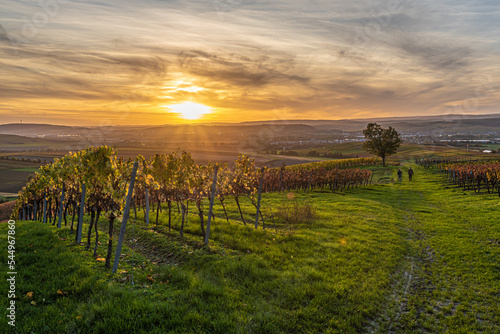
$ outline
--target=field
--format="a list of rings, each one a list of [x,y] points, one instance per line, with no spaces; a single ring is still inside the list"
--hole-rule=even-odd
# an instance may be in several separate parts
[[[411,161],[416,157],[431,156],[435,155],[442,156],[478,156],[491,157],[493,154],[483,154],[472,150],[468,152],[465,148],[459,148],[448,146],[421,145],[411,144],[403,144],[398,150],[398,154],[394,156],[389,157],[389,161]],[[322,154],[339,152],[346,155],[357,155],[360,157],[370,157],[371,155],[363,149],[363,143],[355,143],[334,144],[321,148],[307,149],[297,150],[300,154],[305,155],[312,150],[316,150],[317,152]]]
[[[292,205],[313,206],[317,213],[315,218],[306,223],[267,222],[267,230],[241,225],[234,201],[228,200],[231,223],[227,223],[218,205],[209,247],[203,246],[197,216],[190,216],[184,239],[178,236],[179,216],[174,209],[173,231],[167,232],[165,211],[160,216],[160,226],[145,225],[141,211],[135,222],[128,225],[125,248],[118,273],[112,276],[100,260],[106,249],[106,219],[100,219],[100,242],[97,261],[82,245],[75,246],[69,226],[60,229],[36,222],[16,222],[16,248],[18,279],[16,283],[16,332],[87,333],[147,332],[152,333],[479,333],[500,333],[500,269],[498,263],[500,252],[499,200],[496,195],[469,192],[448,184],[446,179],[420,167],[408,164],[402,168],[414,167],[416,174],[413,181],[394,182],[396,166],[378,171],[383,183],[336,194],[324,191],[263,194],[263,209],[267,216],[278,208]],[[245,200],[242,206],[247,218],[252,219],[253,206]],[[1,277],[0,291],[8,291],[6,279]],[[7,235],[7,225],[1,223],[0,234]],[[1,249],[7,249],[6,238],[2,238]],[[0,305],[5,310],[7,300],[3,298]],[[2,262],[6,263],[6,252],[2,251]],[[7,327],[2,325],[2,331],[8,333]]]
[[[28,176],[32,174],[39,169],[40,164],[35,162],[21,161],[6,160],[0,159],[0,193],[16,194],[22,187],[26,183]]]

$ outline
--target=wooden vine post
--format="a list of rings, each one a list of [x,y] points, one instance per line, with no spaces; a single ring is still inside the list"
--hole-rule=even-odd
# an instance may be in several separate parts
[[[46,193],[44,193],[43,210],[43,219],[42,223],[46,223],[47,221],[47,200],[46,196],[47,197]]]
[[[257,230],[259,221],[260,207],[261,197],[263,184],[264,172],[264,167],[262,167],[261,170],[261,175],[259,185],[257,203],[257,209],[255,223],[255,227]]]
[[[210,228],[214,202],[216,191],[217,181],[218,165],[215,165],[214,170],[213,184],[212,185],[210,197],[210,202],[208,215],[206,232],[205,235],[205,245],[208,245],[209,241]]]
[[[145,214],[146,224],[149,225],[149,217],[150,209],[149,196],[149,192],[147,187],[145,190],[145,201],[146,209]]]
[[[116,273],[118,266],[122,248],[124,237],[126,230],[126,226],[129,215],[130,208],[132,196],[133,193],[135,180],[138,167],[138,162],[136,161],[133,166],[129,187],[127,195],[125,207],[118,241],[114,261],[112,273]]]
[[[84,182],[82,185],[82,189],[80,207],[80,212],[77,230],[76,243],[79,244],[81,243],[82,235],[82,231],[83,219],[85,203],[85,198],[86,186]]]
[[[57,228],[61,228],[62,219],[63,215],[64,206],[65,192],[65,184],[63,183],[62,187],[62,191],[60,205],[59,216]]]

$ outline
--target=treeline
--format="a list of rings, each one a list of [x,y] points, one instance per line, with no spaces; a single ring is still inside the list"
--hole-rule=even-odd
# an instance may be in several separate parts
[[[347,159],[358,158],[358,155],[350,154],[344,154],[340,152],[326,152],[322,153],[315,150],[312,150],[306,153],[300,153],[295,150],[269,150],[263,152],[266,154],[278,155],[291,156],[295,156],[316,157],[336,159]]]

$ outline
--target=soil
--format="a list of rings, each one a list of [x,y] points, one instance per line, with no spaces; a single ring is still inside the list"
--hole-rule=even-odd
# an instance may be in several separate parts
[[[0,223],[2,223],[7,222],[11,215],[15,206],[15,201],[10,201],[12,202],[0,203]]]

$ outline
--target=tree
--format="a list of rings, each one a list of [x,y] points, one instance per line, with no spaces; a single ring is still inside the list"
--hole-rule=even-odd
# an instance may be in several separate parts
[[[390,127],[388,129],[384,129],[379,125],[375,123],[369,123],[366,128],[363,132],[366,140],[364,144],[364,148],[371,153],[382,158],[384,167],[385,165],[385,158],[396,153],[402,142],[401,138],[399,134],[394,128]]]

